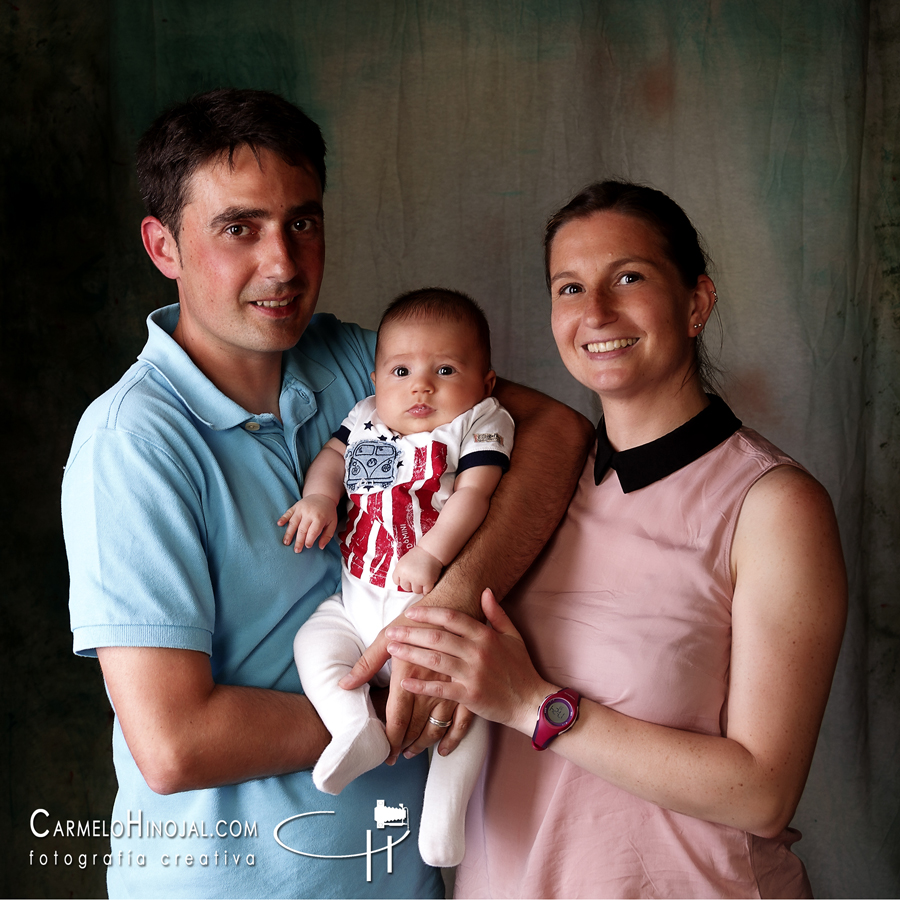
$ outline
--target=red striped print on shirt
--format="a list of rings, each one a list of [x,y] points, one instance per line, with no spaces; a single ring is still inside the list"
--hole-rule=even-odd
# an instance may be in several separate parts
[[[426,533],[436,522],[439,512],[434,506],[434,498],[440,489],[440,479],[447,469],[447,446],[440,442],[432,442],[428,448],[416,447],[410,480],[382,492],[351,495],[352,507],[348,517],[348,524],[341,537],[343,556],[351,574],[378,587],[384,587],[393,563],[416,545],[419,536]],[[416,523],[416,508],[418,504],[420,522]],[[372,529],[375,529],[374,546],[370,549],[372,541]],[[367,552],[371,555],[370,563],[366,565]]]
[[[433,442],[431,450],[432,477],[416,492],[420,508],[420,527],[422,535],[426,534],[433,526],[437,520],[438,512],[433,505],[433,498],[440,488],[440,479],[447,469],[447,446],[439,442]]]
[[[369,575],[368,579],[373,586],[382,587],[386,584],[387,573],[390,569],[395,553],[389,534],[383,523],[383,516],[382,499],[387,492],[370,495],[367,512],[375,523],[376,533],[374,551],[371,562]]]
[[[364,495],[354,494],[350,497],[352,504],[348,517],[348,524],[341,538],[342,552],[350,573],[359,579],[363,577],[365,554],[373,522],[371,516],[365,514],[361,508],[366,499]]]

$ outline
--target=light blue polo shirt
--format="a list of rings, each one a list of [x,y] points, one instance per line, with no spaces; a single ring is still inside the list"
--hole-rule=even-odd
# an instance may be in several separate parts
[[[375,335],[326,315],[315,315],[296,348],[286,353],[280,405],[282,421],[271,415],[252,415],[218,391],[170,336],[178,320],[178,305],[157,310],[148,318],[149,338],[135,365],[85,412],[76,433],[63,480],[63,518],[70,572],[70,611],[75,653],[93,657],[100,646],[149,646],[198,650],[211,654],[213,679],[218,683],[302,691],[292,657],[293,636],[319,603],[340,586],[340,559],[336,545],[296,554],[282,543],[276,520],[300,495],[305,470],[353,405],[371,391]],[[115,722],[112,750],[120,789],[108,828],[113,849],[107,880],[111,896],[442,897],[440,874],[421,863],[416,844],[426,770],[425,755],[365,774],[336,797],[317,792],[307,771],[220,788],[161,796],[149,791]],[[404,825],[384,824],[386,806],[410,822],[410,835]],[[392,874],[388,874],[388,835],[391,839]]]

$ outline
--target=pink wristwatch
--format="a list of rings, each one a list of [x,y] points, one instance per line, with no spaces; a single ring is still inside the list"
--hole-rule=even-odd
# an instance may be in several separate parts
[[[552,740],[572,727],[578,717],[580,696],[578,692],[570,688],[566,688],[547,696],[539,707],[537,721],[532,740],[533,747],[539,751],[545,750]]]

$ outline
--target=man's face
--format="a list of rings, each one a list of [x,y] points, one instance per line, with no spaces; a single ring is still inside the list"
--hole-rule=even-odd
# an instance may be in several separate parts
[[[197,169],[191,178],[172,273],[178,284],[181,310],[175,337],[199,365],[225,360],[236,361],[284,351],[297,343],[313,314],[323,274],[324,240],[321,185],[311,166],[291,166],[271,151],[261,150],[259,159],[244,145],[235,151],[231,167],[226,158],[208,162]]]

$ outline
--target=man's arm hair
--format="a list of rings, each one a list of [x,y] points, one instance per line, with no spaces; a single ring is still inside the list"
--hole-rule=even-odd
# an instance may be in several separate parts
[[[497,599],[502,599],[524,573],[549,539],[567,509],[595,436],[595,427],[577,411],[537,391],[518,384],[498,379],[493,395],[509,412],[516,424],[516,435],[509,468],[493,495],[488,513],[483,523],[445,572],[433,591],[422,600],[420,604],[450,607],[482,619],[481,594],[489,586]]]

